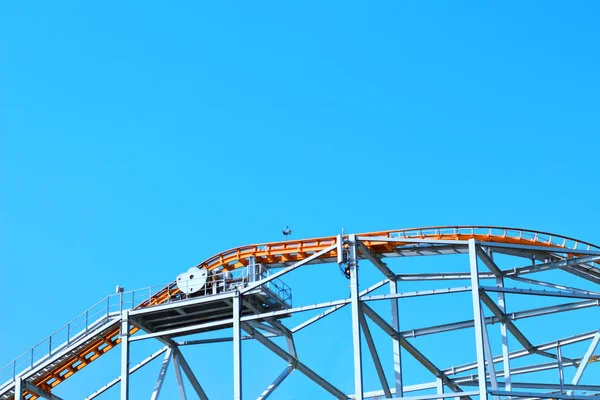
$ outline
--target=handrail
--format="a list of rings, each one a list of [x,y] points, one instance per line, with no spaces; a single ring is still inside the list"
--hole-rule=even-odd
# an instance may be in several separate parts
[[[163,289],[166,285],[159,285],[106,296],[91,306],[71,320],[56,330],[51,334],[5,365],[0,370],[0,383],[4,384],[6,380],[14,379],[17,374],[32,369],[41,361],[50,357],[66,345],[68,346],[72,340],[82,333],[88,331],[100,321],[109,319],[115,312],[123,310],[131,309],[135,303],[136,293],[148,293],[148,297],[152,297],[156,292],[157,288]],[[140,294],[137,295],[138,299],[143,300]],[[118,299],[120,301],[110,301]],[[72,328],[80,328],[75,330]]]

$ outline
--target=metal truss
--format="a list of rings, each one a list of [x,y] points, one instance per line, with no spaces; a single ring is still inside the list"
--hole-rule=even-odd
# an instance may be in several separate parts
[[[288,363],[271,384],[252,398],[267,399],[277,393],[277,388],[295,371],[322,388],[324,398],[351,399],[402,398],[414,400],[443,399],[591,399],[600,397],[600,378],[590,385],[580,383],[590,363],[600,360],[600,312],[592,322],[592,330],[543,343],[533,343],[517,324],[519,320],[600,307],[600,286],[592,291],[528,277],[552,270],[560,270],[586,280],[588,284],[598,285],[597,278],[600,274],[594,264],[600,260],[600,252],[587,247],[573,256],[542,245],[526,245],[479,240],[475,237],[453,240],[366,236],[352,235],[327,238],[323,248],[298,261],[279,264],[280,270],[266,278],[234,291],[141,309],[123,310],[120,318],[121,374],[85,399],[94,399],[115,385],[120,384],[120,399],[126,400],[130,398],[129,376],[159,357],[163,358],[151,398],[155,400],[159,398],[167,370],[173,365],[181,399],[188,399],[183,382],[186,377],[194,390],[193,398],[212,399],[194,374],[181,349],[186,346],[232,342],[233,398],[239,400],[247,397],[243,390],[242,342],[254,340]],[[350,297],[346,298],[264,312],[257,309],[251,299],[257,289],[300,268],[322,261],[339,263],[349,273]],[[294,335],[340,310],[350,305],[353,364],[353,393],[346,393],[302,360],[302,349],[296,349]],[[401,301],[406,298],[451,296],[458,293],[470,293],[472,319],[405,330],[401,329]],[[441,255],[466,253],[468,260],[460,271],[415,274],[397,273],[382,260],[392,253],[373,251],[373,241],[393,247],[395,256]],[[416,344],[415,338],[460,330],[471,331],[476,359],[464,365],[442,366],[433,354]],[[144,325],[142,317],[174,310],[185,316],[184,306],[209,306],[216,301],[226,305],[223,317],[171,326],[161,329]],[[159,340],[165,346],[132,368],[129,360],[133,343],[143,340]],[[432,377],[420,383],[405,385],[403,363],[408,356],[417,361]],[[540,296],[561,300],[554,305],[516,310],[509,309],[508,296],[512,299]],[[399,284],[409,282],[442,282],[465,281],[466,285],[413,291],[399,291]],[[14,388],[17,397],[26,391],[47,399],[61,399],[17,377]],[[377,350],[374,329],[382,331],[390,338],[391,362],[388,366]],[[232,334],[218,338],[177,341],[178,336],[232,328]],[[382,280],[365,288],[361,287],[361,270],[372,266],[381,273]],[[368,358],[376,372],[378,386],[377,390],[365,390],[364,369],[367,365]],[[281,318],[319,309],[319,314],[289,328]],[[528,264],[504,269],[497,254],[509,257],[526,257]],[[588,343],[585,353],[565,356],[571,345]],[[502,344],[495,350],[489,337],[491,329],[498,329]],[[556,371],[556,379],[549,381],[539,380],[535,374],[543,371]],[[391,312],[387,315],[376,311],[374,305],[379,302],[389,303]],[[517,359],[532,359],[542,357],[547,362],[512,364]],[[567,368],[575,369],[574,377],[569,381],[564,380]],[[284,337],[286,346],[282,347],[271,339]],[[519,349],[509,349],[509,338],[519,344]],[[520,287],[509,287],[509,281],[519,282]],[[385,293],[372,294],[382,288]]]

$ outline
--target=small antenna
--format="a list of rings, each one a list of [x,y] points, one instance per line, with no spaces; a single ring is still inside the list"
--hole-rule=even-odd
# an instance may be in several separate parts
[[[289,234],[290,236],[292,232],[289,228],[289,226],[286,226],[286,229],[282,231],[283,234],[286,238],[287,241]]]

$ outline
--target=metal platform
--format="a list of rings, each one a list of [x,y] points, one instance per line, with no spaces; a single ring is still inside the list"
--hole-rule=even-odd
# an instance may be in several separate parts
[[[130,322],[146,332],[170,338],[179,336],[205,332],[233,326],[233,300],[236,290],[241,289],[243,284],[220,294],[207,295],[173,302],[148,308],[129,311]],[[247,293],[241,306],[240,316],[246,316],[284,310],[291,306],[289,300],[280,297],[267,287],[260,287]],[[279,313],[278,319],[285,318],[290,315]],[[232,322],[222,323],[228,320]]]

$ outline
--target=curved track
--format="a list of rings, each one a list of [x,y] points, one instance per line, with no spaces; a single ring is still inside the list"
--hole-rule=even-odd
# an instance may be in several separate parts
[[[420,250],[413,239],[428,239],[429,251],[437,245],[451,247],[453,241],[461,241],[473,239],[483,243],[489,242],[513,245],[530,246],[533,252],[536,248],[546,252],[550,251],[568,257],[596,254],[600,251],[600,247],[584,241],[550,233],[505,227],[483,226],[439,226],[437,227],[417,228],[371,232],[357,235],[371,252],[381,257],[392,256],[399,246],[414,246],[418,255]],[[328,236],[319,238],[292,240],[242,246],[218,253],[196,265],[210,270],[232,270],[247,266],[252,256],[259,263],[274,268],[283,267],[308,258],[331,247],[331,250],[316,257],[311,262],[327,262],[337,258],[340,247],[334,246],[342,236]],[[34,385],[48,392],[105,353],[120,343],[118,326],[114,326],[104,332],[66,360],[55,366],[33,381]],[[144,308],[164,303],[179,292],[174,281],[147,300],[133,308]],[[594,280],[600,281],[600,270],[595,266],[600,260],[581,268],[580,274],[587,274]],[[38,396],[29,391],[25,398],[36,400]],[[132,327],[131,334],[138,328]],[[392,243],[384,239],[394,239]]]

